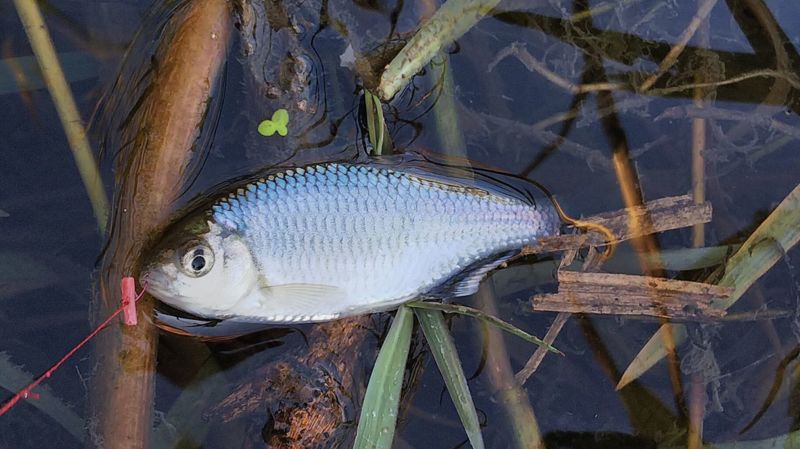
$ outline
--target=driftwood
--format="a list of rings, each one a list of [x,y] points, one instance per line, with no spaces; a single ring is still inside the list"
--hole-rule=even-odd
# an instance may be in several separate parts
[[[362,316],[315,325],[308,337],[308,345],[260,368],[233,392],[217,405],[207,411],[206,417],[226,423],[267,409],[268,425],[262,432],[270,448],[283,449],[338,447],[348,435],[346,423],[356,419],[356,407],[354,393],[363,389],[365,380],[361,378],[357,360],[363,356],[373,357],[373,351],[369,349],[375,325],[371,316]]]
[[[559,293],[538,295],[532,298],[534,310],[579,313],[589,313],[619,315],[644,315],[657,317],[691,319],[716,318],[724,316],[724,310],[712,307],[712,300],[730,297],[733,289],[704,283],[675,280],[645,276],[599,273],[587,273],[571,271],[558,271]]]

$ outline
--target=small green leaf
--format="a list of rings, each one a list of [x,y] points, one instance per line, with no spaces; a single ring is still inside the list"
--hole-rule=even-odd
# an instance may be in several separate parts
[[[396,313],[391,327],[380,351],[371,375],[362,407],[354,445],[354,449],[390,449],[393,441],[406,362],[409,352],[413,319],[413,315],[409,308],[401,306]]]
[[[418,301],[407,303],[409,307],[432,310],[438,310],[447,313],[455,313],[470,316],[479,319],[532,343],[543,347],[552,352],[562,355],[565,355],[553,346],[513,325],[498,318],[487,314],[480,310],[461,305]]]
[[[258,127],[258,131],[261,135],[266,136],[272,136],[275,132],[275,126],[271,120],[265,120],[260,123]]]
[[[441,311],[415,309],[415,313],[421,325],[423,332],[458,413],[473,449],[483,449],[484,445],[477,414],[462,366],[452,337],[447,328]]]
[[[278,109],[273,114],[271,119],[263,120],[258,127],[258,131],[261,135],[269,137],[276,133],[281,136],[286,136],[288,133],[288,127],[287,127],[289,119],[288,111],[284,109]]]

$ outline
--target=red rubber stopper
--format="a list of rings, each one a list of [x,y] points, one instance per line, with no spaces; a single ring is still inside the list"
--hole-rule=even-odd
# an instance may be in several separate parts
[[[137,299],[137,295],[135,289],[135,281],[133,277],[123,277],[121,281],[121,287],[123,311],[123,320],[126,325],[134,326],[138,324],[137,317],[136,307],[135,304]]]

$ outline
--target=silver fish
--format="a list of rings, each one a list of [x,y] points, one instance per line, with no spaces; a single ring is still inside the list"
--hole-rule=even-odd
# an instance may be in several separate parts
[[[326,321],[342,317],[390,309],[419,297],[458,297],[474,293],[487,273],[518,252],[521,247],[558,232],[559,221],[551,203],[533,201],[532,197],[517,190],[483,186],[464,177],[450,177],[422,169],[375,164],[329,163],[286,170],[251,182],[171,227],[145,266],[146,288],[153,296],[174,307],[201,317],[278,323]]]

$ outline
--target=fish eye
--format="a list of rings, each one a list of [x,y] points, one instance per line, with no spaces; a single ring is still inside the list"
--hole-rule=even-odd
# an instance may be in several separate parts
[[[213,252],[207,245],[199,243],[194,243],[185,250],[181,259],[182,271],[193,277],[199,277],[208,273],[214,265],[214,256]]]

